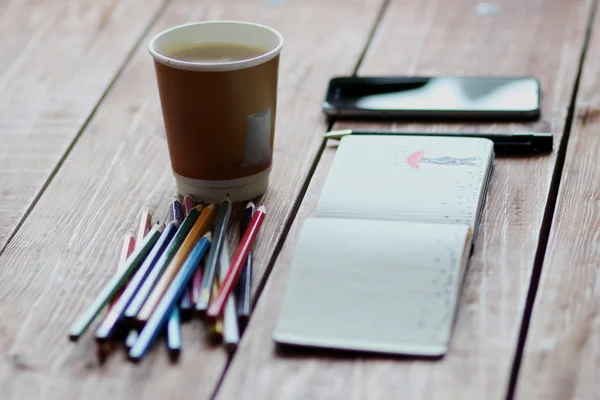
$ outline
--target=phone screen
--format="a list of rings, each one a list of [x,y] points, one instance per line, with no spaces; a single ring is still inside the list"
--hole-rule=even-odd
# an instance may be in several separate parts
[[[540,91],[537,79],[529,77],[393,77],[340,77],[331,80],[324,105],[325,113],[336,115],[415,115],[448,116],[455,115],[484,116],[498,116],[504,115],[535,117],[539,116]]]

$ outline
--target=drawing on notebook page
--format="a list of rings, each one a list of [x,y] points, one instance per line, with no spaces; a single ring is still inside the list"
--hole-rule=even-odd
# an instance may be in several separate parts
[[[415,170],[419,170],[422,163],[436,164],[440,165],[459,166],[465,165],[468,166],[481,166],[482,161],[483,161],[481,157],[477,156],[465,158],[461,158],[446,156],[442,157],[430,158],[424,157],[424,150],[420,150],[409,155],[406,160],[407,164]]]
[[[494,160],[493,142],[489,139],[404,136],[384,136],[350,135],[342,138],[313,215],[304,221],[291,263],[288,281],[273,337],[277,344],[428,357],[441,357],[449,351],[462,288],[481,217]],[[406,161],[416,151],[415,160],[421,168],[418,172]]]

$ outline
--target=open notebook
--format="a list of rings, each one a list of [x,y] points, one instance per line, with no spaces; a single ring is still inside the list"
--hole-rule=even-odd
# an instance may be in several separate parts
[[[476,138],[452,138],[405,136],[347,136],[341,141],[317,206],[316,215],[304,222],[293,258],[288,284],[273,337],[277,343],[408,355],[439,356],[447,352],[462,282],[483,208],[494,157],[492,140]]]

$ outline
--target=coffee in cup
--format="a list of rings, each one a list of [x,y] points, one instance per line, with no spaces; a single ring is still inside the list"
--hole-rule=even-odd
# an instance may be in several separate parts
[[[267,189],[272,160],[277,100],[277,88],[279,56],[283,43],[283,37],[271,28],[253,23],[229,21],[213,21],[188,24],[172,28],[157,35],[150,43],[149,50],[153,57],[172,169],[181,195],[190,194],[200,201],[219,202],[228,194],[235,201],[245,201],[263,194]]]

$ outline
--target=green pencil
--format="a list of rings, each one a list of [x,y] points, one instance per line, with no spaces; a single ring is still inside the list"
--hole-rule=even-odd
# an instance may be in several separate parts
[[[121,270],[117,272],[109,282],[105,286],[98,296],[72,327],[69,333],[69,337],[71,341],[77,341],[90,325],[96,317],[108,303],[112,300],[115,295],[127,282],[129,278],[139,267],[159,237],[164,225],[156,225],[148,233],[144,239],[141,246],[132,253]]]
[[[168,247],[163,253],[161,257],[149,273],[146,279],[125,311],[125,319],[132,323],[156,284],[183,242],[194,224],[200,215],[199,206],[192,209],[186,217],[174,236],[169,243]]]

